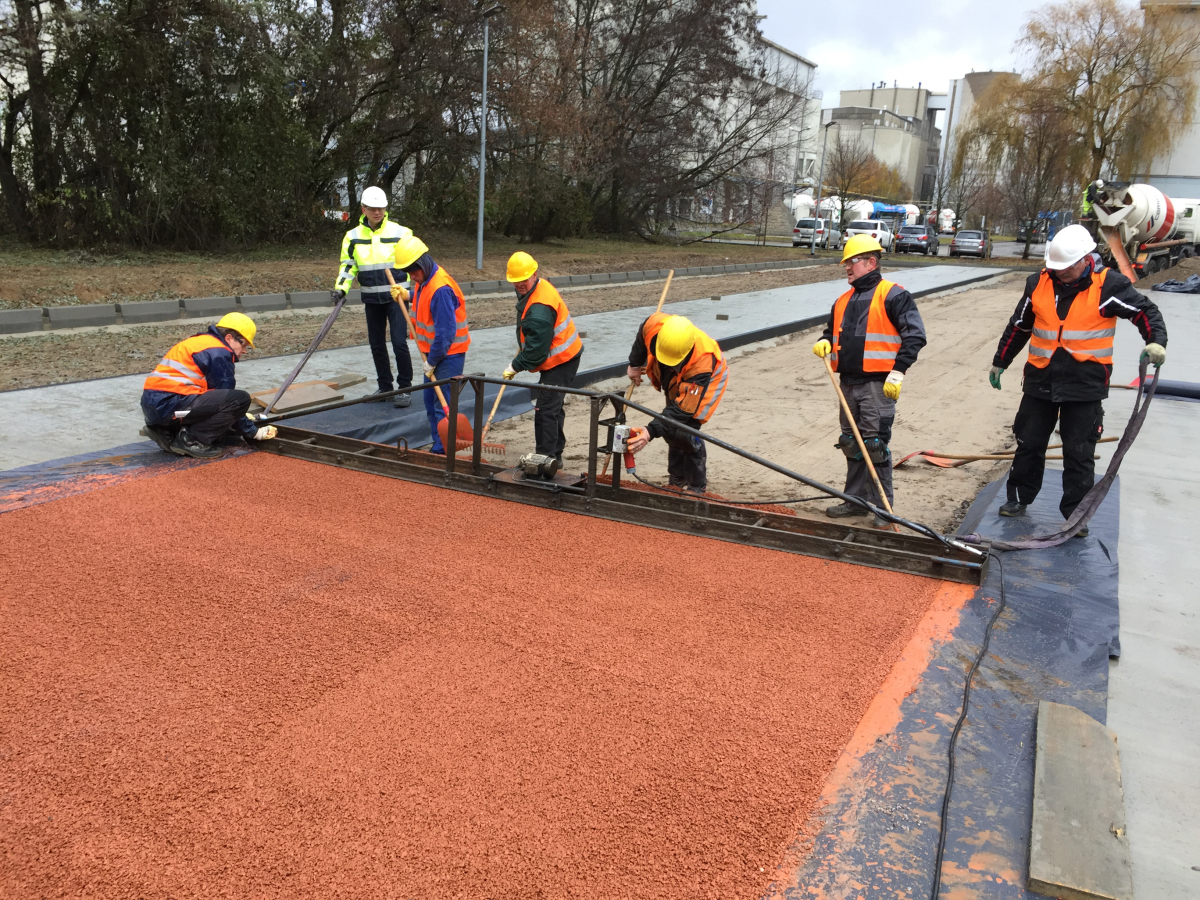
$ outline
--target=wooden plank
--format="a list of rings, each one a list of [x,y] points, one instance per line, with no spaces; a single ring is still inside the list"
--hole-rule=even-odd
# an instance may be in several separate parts
[[[328,386],[335,390],[344,390],[348,387],[362,383],[366,381],[366,376],[354,373],[341,373],[325,381]]]
[[[336,391],[323,381],[312,381],[292,384],[274,407],[275,412],[293,411],[344,399],[344,394]],[[278,388],[251,393],[252,402],[263,408],[270,403]]]
[[[1065,900],[1133,900],[1130,854],[1126,830],[1119,754],[1116,734],[1074,707],[1043,701],[1039,703],[1028,889]]]

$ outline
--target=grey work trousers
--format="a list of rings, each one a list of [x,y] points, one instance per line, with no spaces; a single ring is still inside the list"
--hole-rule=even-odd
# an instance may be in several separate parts
[[[863,439],[878,438],[886,444],[890,443],[895,415],[896,403],[883,395],[883,381],[870,381],[859,384],[840,384],[848,405]],[[854,442],[852,451],[858,459],[847,458],[847,476],[844,492],[867,500],[878,507],[882,505],[866,462]],[[891,453],[889,448],[885,462],[873,464],[890,503],[894,501],[892,479]],[[853,442],[853,433],[845,412],[839,405],[840,422],[843,433]]]

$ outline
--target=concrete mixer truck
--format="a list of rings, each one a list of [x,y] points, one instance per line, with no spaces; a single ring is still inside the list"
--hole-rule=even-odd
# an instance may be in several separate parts
[[[1182,258],[1194,256],[1200,253],[1200,200],[1170,198],[1153,186],[1145,184],[1119,184],[1096,181],[1093,210],[1098,226],[1102,253],[1130,279],[1135,280],[1173,266]]]

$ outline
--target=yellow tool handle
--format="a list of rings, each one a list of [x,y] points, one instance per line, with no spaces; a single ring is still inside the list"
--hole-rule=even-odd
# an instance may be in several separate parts
[[[828,375],[839,399],[842,408],[851,426],[856,441],[866,463],[885,509],[890,514],[892,510],[886,494],[883,489],[876,470],[866,448],[856,423],[852,415],[844,395],[840,388],[827,355],[822,359]]]
[[[495,401],[485,424],[481,433],[481,441],[485,439],[501,401],[503,394],[508,385],[502,385],[499,390]]]
[[[414,327],[406,306],[404,302],[396,301],[400,307],[406,322],[407,329],[414,342],[416,342],[415,326]],[[447,415],[449,414],[448,405],[440,386],[435,386],[434,389],[437,397]],[[389,282],[392,286],[396,285],[390,269],[385,269],[384,271]],[[418,351],[424,367],[426,363],[426,356],[418,347]]]

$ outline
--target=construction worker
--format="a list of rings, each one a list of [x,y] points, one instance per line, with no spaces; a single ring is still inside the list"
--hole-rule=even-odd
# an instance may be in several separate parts
[[[627,374],[634,385],[640,384],[643,375],[649,375],[652,386],[666,396],[664,416],[669,420],[697,430],[712,418],[727,388],[729,371],[718,343],[684,317],[655,313],[646,319],[639,328],[629,355]],[[671,425],[655,418],[648,426],[632,429],[627,447],[635,454],[658,436],[667,442],[669,485],[702,495],[707,488],[705,443],[697,437],[673,429]]]
[[[830,357],[848,406],[888,500],[893,502],[892,461],[889,445],[903,379],[927,340],[923,322],[913,298],[904,287],[883,279],[879,271],[882,245],[869,235],[853,235],[845,244],[842,262],[850,288],[836,300],[821,339],[813,346],[813,353],[822,358]],[[881,507],[881,500],[845,413],[839,403],[839,415],[842,432],[836,445],[847,457],[847,476],[844,492]],[[869,515],[866,509],[844,501],[825,510],[826,515],[837,518]],[[887,522],[876,516],[876,527],[889,527]]]
[[[418,238],[410,234],[397,243],[395,253],[396,264],[414,284],[413,305],[413,322],[416,343],[425,360],[424,367],[425,383],[461,375],[464,369],[465,357],[470,341],[465,299],[457,283],[430,255],[427,246]],[[437,427],[438,422],[445,418],[445,412],[432,389],[423,391],[426,411],[432,434],[432,453],[445,453]]]
[[[392,391],[393,379],[387,352],[387,335],[389,328],[397,369],[395,385],[399,389],[411,386],[413,377],[412,364],[406,341],[407,329],[399,304],[404,293],[401,285],[391,286],[386,270],[391,269],[395,282],[405,281],[398,266],[394,264],[395,249],[399,241],[412,235],[411,230],[390,221],[387,211],[388,199],[381,187],[367,187],[362,196],[362,215],[358,225],[346,232],[342,245],[341,264],[335,286],[335,298],[340,299],[349,291],[356,276],[360,286],[366,319],[369,343],[377,375],[377,395]],[[410,394],[399,394],[393,398],[394,407],[407,408],[411,403]]]
[[[1000,340],[989,375],[991,386],[1001,390],[1001,376],[1028,342],[1029,352],[1024,371],[1022,399],[1013,426],[1018,448],[1007,481],[1007,500],[999,509],[1000,516],[1022,516],[1041,490],[1048,442],[1058,422],[1062,445],[1063,463],[1061,514],[1067,519],[1094,484],[1094,448],[1103,431],[1103,401],[1108,394],[1116,316],[1132,321],[1146,343],[1143,353],[1156,367],[1165,363],[1166,327],[1159,309],[1118,271],[1095,264],[1095,243],[1084,227],[1076,223],[1061,230],[1047,247],[1045,269],[1028,277],[1025,290]]]
[[[224,451],[214,444],[232,430],[247,440],[264,440],[276,437],[275,426],[257,426],[246,416],[251,400],[249,393],[235,388],[235,364],[248,349],[252,348],[257,326],[247,315],[234,312],[226,315],[206,331],[188,338],[172,347],[145,381],[141,405],[146,424],[142,433],[155,441],[165,451],[195,458],[216,458]]]
[[[512,379],[519,371],[540,372],[539,384],[572,387],[579,368],[583,346],[565,302],[553,285],[537,276],[538,264],[528,253],[518,251],[511,256],[507,264],[506,279],[516,290],[517,339],[520,350],[502,374],[505,379]],[[536,391],[534,395],[535,416],[534,423],[536,453],[561,459],[566,444],[565,431],[564,394],[551,391]]]

